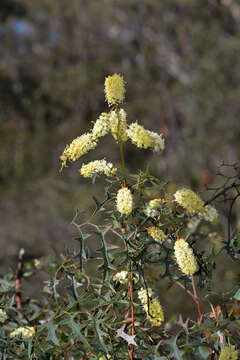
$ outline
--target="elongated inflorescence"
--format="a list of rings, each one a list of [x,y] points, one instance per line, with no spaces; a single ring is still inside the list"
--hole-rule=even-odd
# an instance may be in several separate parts
[[[146,215],[150,217],[154,217],[158,215],[157,206],[158,208],[160,204],[160,200],[158,199],[154,199],[150,201],[149,202],[146,207],[145,211]]]
[[[136,122],[131,124],[130,125],[128,131],[127,129],[127,134],[128,136],[135,145],[140,148],[144,148],[145,149],[150,148],[154,151],[161,151],[165,148],[164,140],[162,136],[154,132],[147,130]]]
[[[219,360],[237,360],[238,358],[238,352],[239,351],[235,350],[235,347],[231,345],[227,346],[225,346],[221,351],[220,355]]]
[[[10,333],[10,338],[16,337],[17,336],[21,336],[23,338],[29,338],[34,336],[35,332],[35,331],[34,327],[27,326],[25,327],[20,327]]]
[[[163,243],[165,241],[166,237],[165,233],[158,227],[157,226],[153,226],[149,228],[148,227],[147,231],[150,236],[152,236],[152,238],[156,241],[160,243]]]
[[[218,219],[218,215],[219,216],[217,211],[212,205],[208,205],[204,207],[204,212],[203,210],[202,217],[205,218],[203,219],[212,223],[217,223]]]
[[[94,125],[92,130],[92,134],[94,139],[98,139],[108,134],[110,130],[109,116],[110,115],[106,113],[102,113],[96,121]]]
[[[106,77],[105,82],[105,90],[106,102],[107,100],[109,106],[122,103],[124,101],[125,95],[125,84],[122,76],[118,75],[119,74],[114,74],[114,75]]]
[[[187,242],[183,239],[178,239],[175,243],[174,248],[176,261],[179,267],[183,273],[189,276],[193,275],[197,270],[197,264],[193,251],[189,246]]]
[[[118,143],[125,142],[128,140],[127,132],[126,113],[124,109],[120,109],[119,111],[112,111],[109,115],[109,124],[111,132],[114,138]]]
[[[4,323],[7,319],[8,317],[6,312],[2,309],[0,309],[0,323]]]
[[[112,176],[116,175],[117,169],[113,167],[113,164],[109,162],[108,162],[104,159],[100,160],[97,160],[90,162],[87,164],[83,164],[80,170],[81,175],[86,178],[88,177],[92,177],[94,173],[95,174],[104,174],[109,177]]]
[[[201,214],[204,212],[204,204],[203,202],[197,194],[191,190],[186,188],[184,188],[179,190],[174,194],[175,200],[178,204],[179,204],[191,215],[198,213]]]
[[[133,204],[133,198],[131,192],[128,188],[124,187],[125,188],[120,189],[117,194],[117,209],[120,213],[128,215],[132,212]]]
[[[93,137],[92,133],[86,133],[74,139],[70,145],[67,145],[63,153],[60,158],[62,162],[62,167],[66,166],[67,160],[72,161],[72,162],[78,160],[81,156],[85,154],[89,151],[93,149],[97,146],[97,142],[95,138]]]
[[[143,288],[140,288],[142,289],[138,291],[138,297],[147,315],[147,319],[150,321],[153,326],[160,326],[164,320],[164,315],[162,307],[159,302],[157,298],[152,298],[153,293],[151,288],[148,288],[148,291]]]

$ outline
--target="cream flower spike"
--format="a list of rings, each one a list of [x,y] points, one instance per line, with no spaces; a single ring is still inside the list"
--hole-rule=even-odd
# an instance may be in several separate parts
[[[65,165],[66,167],[67,160],[72,161],[72,162],[78,160],[81,156],[85,154],[89,151],[93,149],[97,146],[97,142],[95,138],[93,137],[92,133],[86,133],[82,135],[73,140],[71,144],[66,146],[66,147],[63,153],[60,157],[60,158],[62,162],[62,169]]]
[[[219,360],[238,360],[238,351],[234,349],[236,348],[230,344],[230,345],[223,347],[223,348],[220,354]]]
[[[152,299],[153,293],[152,289],[148,287],[148,292],[146,289],[142,288],[138,291],[138,297],[147,315],[148,320],[152,323],[153,326],[160,326],[163,321],[164,321],[164,315],[162,307],[159,302],[157,298]]]
[[[120,109],[119,112],[115,110],[112,111],[109,115],[109,124],[111,132],[114,138],[117,142],[126,142],[128,139],[127,132],[127,128],[126,117],[127,115],[124,109]]]
[[[203,202],[197,194],[191,190],[186,188],[183,188],[179,190],[174,194],[175,200],[176,202],[186,209],[189,214],[189,215],[193,215],[196,213],[202,214],[204,211],[204,204]]]
[[[105,113],[101,113],[101,114],[97,120],[96,121],[93,127],[92,134],[94,139],[97,139],[104,136],[108,134],[110,130],[109,121],[109,114]]]
[[[105,80],[105,90],[106,102],[107,100],[109,106],[122,103],[124,101],[125,95],[125,83],[122,76],[118,75],[119,74],[114,74],[114,75],[106,77]]]
[[[25,327],[20,327],[16,329],[10,333],[10,338],[11,338],[21,335],[23,339],[24,338],[29,338],[34,336],[35,332],[35,331],[34,327],[27,326]]]
[[[149,228],[148,227],[147,231],[150,236],[156,241],[160,243],[163,243],[165,240],[167,236],[165,234],[159,227],[153,226]]]
[[[118,169],[114,168],[112,163],[108,162],[104,159],[100,160],[97,160],[90,162],[87,164],[83,164],[80,170],[79,170],[81,175],[86,178],[88,177],[92,177],[94,173],[103,174],[110,177],[110,176],[114,176],[116,174],[117,170]]]
[[[136,122],[131,124],[130,125],[128,131],[127,129],[127,134],[133,143],[134,144],[139,148],[143,148],[145,149],[150,148],[154,151],[161,151],[165,148],[164,140],[161,134],[160,135],[154,132],[147,130]]]
[[[185,275],[192,276],[197,270],[197,264],[193,251],[189,246],[189,245],[185,240],[181,238],[176,241],[174,247],[176,261],[178,265],[181,270]]]
[[[120,189],[117,194],[117,209],[120,213],[128,215],[132,212],[133,204],[133,198],[130,190],[126,187],[125,187],[121,189]]]

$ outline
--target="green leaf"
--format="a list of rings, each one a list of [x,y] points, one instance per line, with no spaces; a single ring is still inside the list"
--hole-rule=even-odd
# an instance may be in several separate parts
[[[78,241],[80,246],[80,250],[76,257],[79,257],[79,264],[80,270],[82,273],[83,265],[83,259],[86,259],[86,256],[84,247],[84,243],[85,239],[86,239],[91,236],[89,235],[91,234],[83,234],[81,233],[79,237],[75,238],[74,240]]]
[[[161,341],[164,342],[162,343],[168,344],[171,350],[171,352],[170,356],[177,360],[183,360],[182,354],[177,345],[177,341],[178,335],[175,337],[173,337],[168,340]]]
[[[56,330],[58,326],[59,325],[54,325],[51,321],[49,322],[45,324],[44,323],[44,327],[46,327],[48,331],[48,335],[46,340],[48,341],[52,341],[55,345],[60,345],[58,339],[56,335]]]
[[[240,288],[239,288],[233,297],[233,299],[236,299],[234,300],[240,301]]]
[[[90,347],[89,343],[88,342],[84,336],[82,335],[81,331],[84,327],[84,325],[80,325],[75,322],[74,319],[75,316],[71,316],[71,317],[67,319],[62,321],[61,324],[69,326],[72,332],[72,336],[75,338],[77,338],[84,344],[89,347]]]
[[[102,243],[102,247],[99,249],[97,251],[102,253],[104,262],[103,263],[98,269],[104,271],[104,281],[109,279],[109,271],[110,269],[115,270],[115,268],[111,263],[109,259],[108,250],[108,244],[107,244],[105,239],[105,235],[108,231],[111,228],[108,228],[106,229],[95,233],[100,237]]]
[[[203,359],[205,360],[208,359],[209,355],[209,347],[203,346],[199,346],[199,347],[198,349],[202,360]]]
[[[93,318],[93,326],[96,336],[96,341],[97,339],[102,349],[105,353],[108,353],[108,351],[107,347],[104,342],[103,337],[108,335],[102,331],[99,326],[100,324],[103,320],[97,320]]]
[[[30,359],[31,358],[32,350],[32,338],[29,338],[28,343],[28,358]]]

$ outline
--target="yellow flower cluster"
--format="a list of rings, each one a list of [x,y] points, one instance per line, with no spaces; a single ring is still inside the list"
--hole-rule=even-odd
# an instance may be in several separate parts
[[[1,309],[0,310],[0,323],[4,323],[8,317],[5,311]]]
[[[128,272],[124,270],[122,271],[117,273],[113,276],[113,280],[118,280],[121,284],[125,284],[128,283],[129,279],[128,281]],[[136,283],[139,279],[139,278],[138,274],[133,274],[133,278],[132,276],[134,282]]]
[[[204,204],[203,202],[198,195],[191,190],[189,189],[183,188],[179,190],[174,194],[175,200],[176,202],[186,209],[190,216],[196,213],[200,213],[200,214],[204,212]]]
[[[151,299],[151,297],[153,293],[151,288],[148,288],[148,293],[145,289],[141,288],[142,289],[138,291],[138,296],[147,315],[148,320],[155,326],[160,326],[164,320],[164,315],[162,307],[159,302],[157,298]],[[148,299],[148,295],[149,297],[149,302]]]
[[[166,238],[166,236],[164,232],[158,227],[154,226],[153,226],[149,228],[148,227],[147,231],[150,236],[152,236],[152,238],[156,241],[160,243],[163,243]]]
[[[127,134],[128,136],[131,140],[137,147],[146,149],[148,148],[152,148],[154,152],[155,151],[159,151],[163,150],[165,146],[164,144],[164,140],[162,136],[154,132],[147,130],[136,122],[130,125],[128,131],[127,129]]]
[[[128,283],[128,272],[126,271],[122,271],[117,273],[113,276],[113,280],[118,280],[121,284],[125,284]]]
[[[109,121],[109,114],[105,113],[102,113],[96,121],[94,125],[92,130],[92,134],[94,139],[97,139],[104,136],[108,134],[110,130]]]
[[[183,273],[189,276],[193,275],[197,270],[197,263],[193,253],[193,251],[189,246],[187,242],[183,239],[178,239],[175,243],[174,248],[176,261],[179,267]]]
[[[109,113],[102,113],[94,124],[91,132],[83,134],[72,141],[65,149],[60,157],[62,164],[61,168],[65,167],[68,161],[75,161],[97,146],[99,138],[100,138],[111,132],[115,140],[119,143],[125,142],[130,138],[137,147],[146,148],[144,149],[150,148],[154,151],[159,151],[164,149],[164,141],[163,136],[145,129],[137,123],[132,123],[128,129],[126,119],[127,115],[124,109],[119,109],[119,105],[124,101],[125,91],[125,84],[122,76],[115,74],[114,75],[106,77],[105,82],[105,91],[106,99],[109,105],[109,106],[116,105],[115,107],[111,109]],[[83,169],[87,172],[86,168]]]
[[[160,200],[158,199],[154,199],[150,201],[147,206],[145,212],[147,216],[152,217],[156,216],[158,215],[158,211],[156,209],[159,205],[160,204]]]
[[[212,206],[210,205],[208,205],[204,207],[204,212],[203,210],[202,217],[205,218],[203,219],[212,223],[216,223],[218,220],[218,213],[216,209]]]
[[[118,143],[122,142],[126,142],[128,139],[127,132],[126,113],[124,109],[120,109],[119,111],[112,111],[109,115],[109,124],[111,132],[114,138]]]
[[[34,336],[35,332],[35,331],[34,327],[27,326],[25,327],[20,327],[10,333],[10,338],[11,338],[21,335],[23,339],[24,338],[29,338],[33,336]]]
[[[110,355],[107,354],[107,358],[105,355],[100,356],[99,359],[100,360],[106,360],[110,359]]]
[[[133,198],[131,192],[128,188],[124,187],[118,191],[117,198],[117,209],[120,213],[128,215],[129,214],[132,212],[133,204]]]
[[[145,312],[146,310],[148,320],[155,326],[160,326],[161,324],[164,320],[164,315],[162,307],[159,302],[157,298],[155,298],[149,302],[149,310],[147,304],[144,305]]]
[[[223,347],[223,348],[220,354],[219,360],[237,360],[238,358],[238,352],[239,351],[235,350],[235,347],[231,345],[227,346]]]
[[[143,288],[141,288],[138,292],[138,297],[142,304],[147,304],[147,301],[148,297],[151,298],[153,294],[153,292],[151,288],[147,288],[149,289],[147,290]]]
[[[92,133],[86,133],[74,139],[70,145],[67,145],[63,153],[60,158],[62,162],[62,169],[65,165],[66,167],[67,160],[74,161],[75,161],[92,149],[94,149],[97,145],[96,139],[93,137]]]
[[[105,80],[105,90],[106,102],[107,100],[109,106],[121,103],[124,101],[125,95],[125,84],[122,76],[118,75],[119,74],[114,74],[114,75],[106,77]]]
[[[79,170],[82,176],[86,178],[88,177],[92,177],[94,173],[95,174],[97,173],[100,174],[104,174],[107,176],[113,176],[116,174],[117,170],[118,169],[114,168],[112,163],[108,162],[104,159],[100,160],[97,160],[90,162],[87,164],[83,164],[80,170]]]

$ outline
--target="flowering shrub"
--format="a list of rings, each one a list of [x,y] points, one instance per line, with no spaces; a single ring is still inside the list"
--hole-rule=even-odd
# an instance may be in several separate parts
[[[218,219],[217,210],[190,189],[180,188],[174,194],[168,193],[168,185],[146,172],[141,171],[134,175],[128,175],[125,166],[123,144],[129,140],[137,147],[161,152],[165,147],[163,136],[146,129],[137,123],[128,124],[125,110],[118,107],[125,99],[125,84],[122,77],[116,74],[105,79],[105,96],[111,111],[100,114],[90,133],[79,135],[61,154],[62,168],[96,148],[102,137],[111,134],[119,147],[121,160],[121,169],[104,159],[82,164],[79,173],[85,178],[92,178],[93,183],[102,175],[107,176],[104,199],[94,199],[96,207],[90,218],[82,224],[78,212],[72,222],[80,233],[76,240],[80,246],[78,251],[68,250],[61,258],[43,262],[39,259],[28,265],[28,274],[44,269],[50,271],[51,277],[44,289],[45,295],[43,299],[22,299],[19,284],[26,271],[19,271],[14,284],[14,274],[9,274],[0,281],[0,321],[2,325],[0,336],[1,359],[143,359],[147,360],[182,359],[237,359],[240,341],[239,310],[236,304],[240,299],[240,290],[234,289],[224,300],[224,307],[212,305],[209,300],[207,312],[202,311],[202,300],[197,293],[197,288],[209,287],[218,254],[224,250],[236,260],[240,247],[236,234],[225,242],[218,253],[213,248],[198,246],[205,241]],[[189,301],[195,303],[197,316],[187,321],[168,319],[164,313],[173,287],[178,287],[189,296]],[[93,254],[87,242],[90,237],[96,237],[102,246]],[[169,290],[159,291],[161,284],[166,279],[169,283]],[[102,215],[103,223],[94,223],[93,219],[97,214]],[[214,193],[214,199],[228,191],[230,187]],[[150,198],[151,190],[157,190],[159,198]],[[151,276],[151,265],[155,267],[157,276]],[[91,269],[94,260],[94,275]]]

